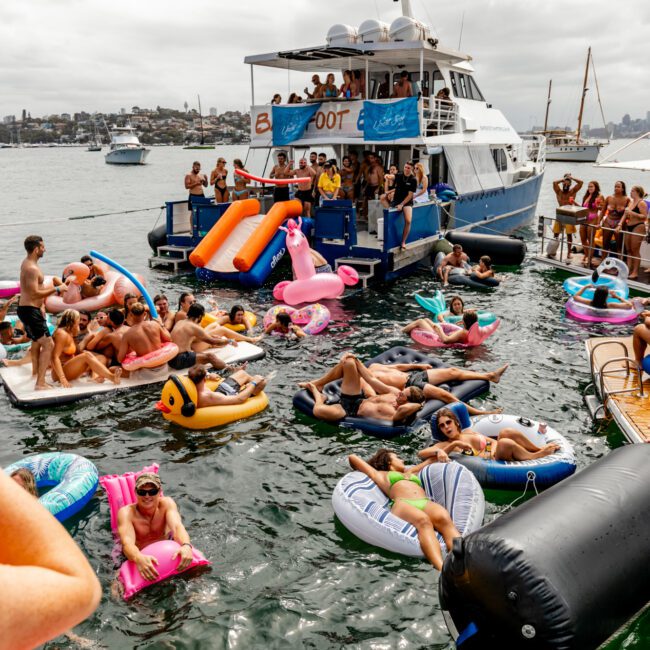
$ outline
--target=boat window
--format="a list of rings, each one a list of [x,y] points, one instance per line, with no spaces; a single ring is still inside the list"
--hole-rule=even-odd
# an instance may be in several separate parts
[[[423,87],[420,81],[420,75],[419,71],[409,71],[410,75],[411,83],[416,85],[418,92],[422,92],[424,85],[424,90],[423,95],[428,95],[429,83],[429,72],[424,70],[424,77],[423,75],[424,82]],[[393,85],[399,82],[400,78],[401,71],[393,74]]]
[[[465,96],[462,91],[459,79],[459,75],[455,72],[451,70],[450,75],[452,88],[454,96],[464,98]]]
[[[444,151],[448,164],[453,186],[457,192],[461,194],[496,188],[503,187],[503,182],[497,170],[496,165],[488,145],[445,145]]]
[[[503,149],[499,148],[499,149],[492,149],[492,155],[494,159],[496,167],[499,172],[506,171],[507,169],[507,158],[506,153]]]
[[[462,96],[468,99],[472,99],[471,92],[467,83],[466,82],[467,77],[463,74],[459,74],[460,83]]]
[[[473,78],[469,75],[464,74],[451,71],[450,73],[452,89],[455,96],[478,101],[486,101]]]
[[[472,99],[480,101],[485,101],[484,97],[481,92],[476,83],[473,77],[468,76],[468,82],[472,92]]]

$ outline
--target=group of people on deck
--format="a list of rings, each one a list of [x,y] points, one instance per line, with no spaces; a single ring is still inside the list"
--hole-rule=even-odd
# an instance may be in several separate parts
[[[630,271],[628,278],[633,280],[638,278],[640,269],[640,248],[649,231],[648,216],[648,208],[645,189],[638,185],[632,186],[628,195],[625,182],[617,181],[611,194],[605,196],[602,192],[598,181],[590,181],[581,200],[578,200],[578,193],[585,183],[568,173],[563,178],[552,182],[559,206],[580,205],[588,210],[587,220],[580,225],[580,238],[584,255],[582,265],[586,268],[591,268],[594,256],[599,254],[601,261],[610,255],[623,256]],[[572,258],[573,236],[576,232],[576,226],[569,224],[563,224],[556,220],[553,224],[553,233],[556,241],[564,229],[568,244],[567,261]],[[596,235],[600,228],[602,241],[600,246],[596,246]],[[550,253],[551,258],[556,253]]]

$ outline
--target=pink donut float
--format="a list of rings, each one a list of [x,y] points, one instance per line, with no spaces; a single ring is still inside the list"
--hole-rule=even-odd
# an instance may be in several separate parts
[[[296,309],[286,305],[277,305],[268,310],[263,321],[265,328],[275,321],[278,313],[284,312],[288,314],[294,324],[303,326],[303,330],[306,334],[313,335],[320,333],[328,326],[331,317],[330,312],[325,306],[319,303],[315,303],[307,306],[301,309]]]
[[[569,316],[576,320],[586,322],[603,322],[613,324],[622,324],[632,322],[636,320],[642,308],[638,302],[635,302],[635,307],[628,309],[622,309],[618,308],[612,309],[603,309],[595,308],[590,305],[578,302],[571,297],[565,304],[566,311]]]
[[[124,369],[130,372],[144,368],[155,368],[164,365],[178,354],[179,350],[177,345],[172,342],[167,342],[161,348],[142,356],[137,356],[134,351],[126,355],[121,364]]]
[[[481,344],[498,329],[501,320],[497,319],[491,324],[484,326],[474,323],[469,330],[466,343],[447,344],[442,342],[436,332],[420,329],[415,329],[411,331],[411,337],[417,342],[428,347],[474,347]],[[446,335],[462,329],[459,325],[444,322],[439,324]]]
[[[158,576],[154,581],[148,581],[141,576],[135,564],[128,560],[123,563],[120,569],[118,577],[124,588],[123,598],[127,600],[144,588],[180,573],[177,568],[181,558],[172,559],[180,547],[174,540],[163,540],[149,545],[141,550],[144,554],[156,557]],[[117,517],[119,509],[136,502],[135,487],[135,482],[140,474],[144,472],[158,473],[158,463],[143,468],[140,472],[130,472],[120,475],[108,475],[100,477],[99,481],[107,494],[109,505],[112,531],[116,536],[118,528]],[[193,559],[187,570],[197,566],[203,566],[211,564],[201,552],[193,548]]]

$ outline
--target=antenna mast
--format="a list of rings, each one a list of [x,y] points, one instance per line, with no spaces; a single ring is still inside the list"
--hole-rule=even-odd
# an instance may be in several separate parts
[[[551,96],[552,80],[553,79],[549,80],[549,84],[547,100],[546,111],[545,116],[544,127],[543,131],[547,133],[548,125],[548,121],[549,113],[551,102]]]
[[[587,87],[589,69],[589,65],[591,56],[591,47],[589,47],[588,52],[583,83],[583,88],[581,101],[579,114],[578,119],[578,124],[576,134],[576,144],[580,144],[580,138],[583,114],[585,99],[588,88]]]
[[[199,112],[200,121],[201,135],[201,140],[200,144],[203,145],[205,144],[204,137],[204,132],[202,118],[202,113],[200,99],[200,95],[197,95],[198,100]]]
[[[414,18],[410,0],[401,0],[402,10],[402,15],[406,17]],[[399,0],[393,0],[396,2]]]

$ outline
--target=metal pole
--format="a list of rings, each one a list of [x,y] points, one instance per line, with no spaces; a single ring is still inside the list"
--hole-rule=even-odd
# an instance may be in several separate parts
[[[420,68],[419,72],[420,82],[420,91],[421,99],[419,100],[420,108],[420,131],[421,135],[426,135],[424,132],[424,66],[424,61],[423,50],[421,47],[420,52]]]
[[[254,65],[250,64],[250,68],[251,90],[251,105],[254,106],[255,104],[254,80],[254,75],[253,66]]]

